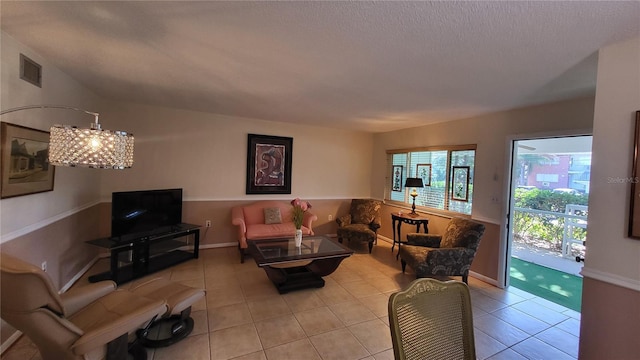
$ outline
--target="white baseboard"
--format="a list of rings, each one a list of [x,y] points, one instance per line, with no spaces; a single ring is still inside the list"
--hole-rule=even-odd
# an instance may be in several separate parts
[[[500,286],[498,281],[496,280],[483,275],[472,271],[469,271],[469,276],[495,286],[499,288],[503,288],[503,286]]]
[[[236,242],[229,242],[227,243],[205,244],[205,245],[200,244],[199,247],[199,249],[208,249],[217,248],[230,247],[234,247],[238,245],[238,243]]]
[[[72,287],[71,286],[77,281],[102,257],[100,253],[85,266],[66,284],[62,287],[59,291],[60,294],[65,292]]]

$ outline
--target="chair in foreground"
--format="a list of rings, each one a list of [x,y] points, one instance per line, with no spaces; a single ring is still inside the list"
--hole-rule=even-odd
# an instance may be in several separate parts
[[[377,231],[381,226],[381,220],[380,211],[382,204],[380,200],[362,199],[353,199],[351,205],[349,213],[336,219],[338,226],[337,233],[339,242],[342,243],[343,239],[361,241],[368,242],[369,253],[372,253],[373,244],[377,242]]]
[[[157,316],[164,314],[167,310],[166,300],[159,298],[151,299],[137,295],[127,290],[117,290],[114,282],[108,281],[99,282],[78,288],[59,295],[47,275],[38,267],[3,253],[0,258],[1,279],[0,284],[0,312],[2,319],[29,337],[38,348],[43,360],[127,359],[127,352],[131,352],[136,359],[146,359],[146,351],[140,346],[128,347],[128,335]]]
[[[389,297],[388,310],[392,342],[396,360],[425,360],[476,359],[471,301],[467,285],[461,282],[453,281],[442,282],[434,279],[423,278],[413,281],[407,289],[393,294]]]
[[[448,276],[462,276],[463,282],[467,283],[469,271],[476,252],[485,229],[484,225],[475,221],[464,218],[452,218],[449,223],[443,235],[413,233],[407,235],[407,243],[399,248],[399,255],[401,259],[402,272],[404,272],[407,264],[415,271],[417,277]]]

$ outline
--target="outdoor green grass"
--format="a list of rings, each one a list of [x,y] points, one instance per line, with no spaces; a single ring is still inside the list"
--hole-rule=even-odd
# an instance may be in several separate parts
[[[574,275],[569,274],[512,257],[510,269],[510,285],[573,310],[581,312],[582,278]]]

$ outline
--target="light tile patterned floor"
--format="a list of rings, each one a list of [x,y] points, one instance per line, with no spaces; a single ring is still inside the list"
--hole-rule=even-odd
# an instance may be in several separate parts
[[[283,359],[362,359],[373,360],[394,359],[387,316],[387,302],[390,294],[406,286],[416,277],[411,273],[401,274],[400,264],[390,250],[390,244],[380,240],[369,255],[365,245],[353,244],[356,253],[342,263],[336,272],[326,278],[325,288],[304,290],[280,295],[261,270],[250,257],[241,265],[236,247],[201,250],[201,257],[150,276],[164,276],[191,286],[207,288],[206,298],[194,305],[192,314],[196,324],[194,331],[187,339],[167,348],[149,350],[149,360],[180,359],[235,359],[239,360],[262,359],[274,360]],[[577,359],[580,314],[517,289],[502,290],[480,281],[469,278],[473,305],[477,358],[485,359]],[[42,359],[35,346],[24,336],[2,356],[2,360]],[[88,275],[106,270],[109,261],[101,260],[76,285],[84,284]],[[143,279],[122,286],[129,287]]]

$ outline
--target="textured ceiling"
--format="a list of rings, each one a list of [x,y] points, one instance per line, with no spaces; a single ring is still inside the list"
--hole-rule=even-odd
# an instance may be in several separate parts
[[[35,51],[98,94],[111,99],[181,108],[233,116],[379,132],[462,118],[495,111],[594,94],[598,48],[640,34],[640,2],[521,1],[499,2],[156,2],[59,2],[1,1],[1,29]]]

